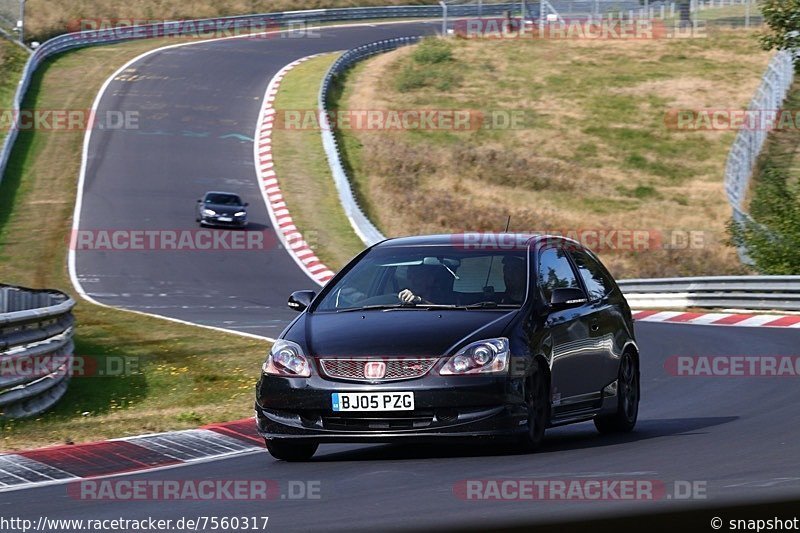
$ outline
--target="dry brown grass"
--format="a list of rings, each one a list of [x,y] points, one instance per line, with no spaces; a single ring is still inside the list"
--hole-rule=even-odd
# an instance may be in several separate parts
[[[82,19],[128,19],[161,21],[166,20],[185,20],[243,14],[278,12],[288,10],[363,6],[374,5],[403,5],[429,3],[436,3],[423,0],[56,0],[28,0],[27,5],[28,20],[26,29],[30,39],[42,40],[67,31]]]
[[[502,229],[507,214],[511,214],[513,231],[605,229],[650,230],[668,240],[674,232],[703,231],[704,245],[696,250],[651,249],[645,253],[598,250],[618,277],[732,273],[742,271],[734,252],[725,243],[725,223],[731,213],[722,188],[723,165],[734,135],[733,131],[701,132],[677,131],[664,125],[668,109],[744,108],[757,86],[770,56],[760,49],[753,33],[711,29],[707,39],[636,41],[453,41],[453,61],[430,66],[422,75],[430,77],[430,85],[403,91],[397,89],[413,62],[410,48],[372,59],[351,76],[339,106],[354,109],[450,109],[523,110],[528,118],[524,129],[467,132],[437,131],[386,132],[348,131],[343,133],[358,189],[370,215],[387,235]],[[445,90],[435,88],[443,80],[451,86]]]

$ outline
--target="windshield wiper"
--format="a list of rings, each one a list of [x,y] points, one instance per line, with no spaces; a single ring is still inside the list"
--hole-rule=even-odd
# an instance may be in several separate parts
[[[356,307],[340,309],[336,310],[337,313],[346,312],[351,312],[367,310],[384,309],[395,309],[405,307],[415,307],[414,304],[377,304],[375,305],[369,305],[360,307]]]
[[[464,309],[478,309],[501,308],[517,308],[520,306],[517,304],[499,304],[493,301],[485,301],[476,303],[463,306]]]
[[[444,309],[461,309],[464,307],[450,304],[436,304],[422,303],[418,304],[410,303],[402,303],[400,304],[381,304],[350,308],[340,309],[336,311],[337,313],[344,312],[351,312],[367,310],[421,310]]]

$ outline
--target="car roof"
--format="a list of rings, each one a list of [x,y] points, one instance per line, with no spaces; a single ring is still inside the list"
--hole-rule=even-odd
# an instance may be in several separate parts
[[[560,240],[581,246],[574,240],[558,235],[499,232],[468,232],[466,233],[423,235],[391,238],[381,242],[375,247],[403,247],[436,246],[457,245],[464,246],[470,243],[478,244],[488,244],[501,243],[500,247],[502,250],[502,243],[531,244],[544,240]]]
[[[240,195],[237,193],[222,191],[207,191],[204,196],[206,196],[212,194],[218,194],[235,196],[239,197]]]

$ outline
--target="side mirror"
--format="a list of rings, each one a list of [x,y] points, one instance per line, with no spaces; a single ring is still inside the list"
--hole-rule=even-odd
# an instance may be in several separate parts
[[[198,203],[202,203],[202,199],[198,199],[197,202]]]
[[[246,207],[249,206],[249,202],[245,202],[243,205]]]
[[[300,312],[306,309],[311,303],[315,295],[315,291],[306,290],[301,291],[296,291],[291,294],[288,300],[288,305],[290,308]]]
[[[585,294],[581,289],[573,288],[557,288],[552,291],[550,303],[551,310],[556,311],[578,307],[588,302]]]

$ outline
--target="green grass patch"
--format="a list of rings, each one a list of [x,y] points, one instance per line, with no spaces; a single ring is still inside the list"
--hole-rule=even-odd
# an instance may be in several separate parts
[[[349,221],[341,206],[338,194],[321,141],[321,135],[318,129],[297,129],[275,128],[272,138],[273,155],[276,173],[286,202],[295,224],[308,241],[319,258],[330,268],[337,270],[363,249],[363,244],[353,231]],[[280,116],[282,112],[300,112],[303,117],[317,117],[317,100],[320,85],[327,70],[339,54],[328,54],[304,62],[290,71],[282,81],[274,105]]]
[[[25,51],[17,45],[3,38],[0,38],[0,146],[7,135],[11,123],[10,118],[11,118],[10,111],[12,103],[23,69],[28,57]]]
[[[52,411],[31,419],[0,422],[2,451],[194,427],[200,424],[243,418],[252,415],[252,391],[268,346],[265,342],[92,305],[80,299],[76,308],[76,355],[94,360],[113,358],[133,362],[121,376],[74,377],[66,395]],[[0,279],[4,283],[61,289],[74,294],[66,270],[66,257],[84,134],[79,131],[22,131],[15,146],[7,172],[0,186]],[[24,108],[59,109],[89,109],[102,83],[123,63],[149,49],[176,42],[172,39],[97,47],[66,53],[47,62],[36,73],[24,104]]]

